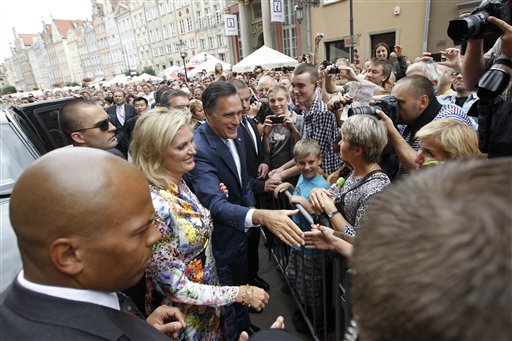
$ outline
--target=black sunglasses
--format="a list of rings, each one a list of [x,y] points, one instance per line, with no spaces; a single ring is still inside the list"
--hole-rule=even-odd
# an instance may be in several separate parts
[[[109,127],[110,121],[109,117],[97,123],[92,127],[75,130],[74,132],[79,132],[87,130],[99,128],[102,131],[107,131]]]

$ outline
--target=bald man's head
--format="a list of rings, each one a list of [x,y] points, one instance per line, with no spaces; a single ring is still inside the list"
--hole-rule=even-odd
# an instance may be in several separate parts
[[[113,291],[133,284],[142,276],[144,265],[151,253],[150,247],[160,236],[152,224],[154,214],[147,183],[141,173],[129,163],[106,152],[89,148],[69,148],[54,151],[44,156],[27,169],[18,180],[12,192],[10,206],[10,219],[17,237],[26,277],[38,283],[100,290]]]

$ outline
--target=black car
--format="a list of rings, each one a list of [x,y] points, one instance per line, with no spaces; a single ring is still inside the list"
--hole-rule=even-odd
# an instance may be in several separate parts
[[[15,236],[9,218],[9,205],[10,195],[16,181],[23,171],[27,167],[38,158],[51,150],[65,146],[69,143],[58,127],[57,114],[62,105],[74,98],[63,99],[29,104],[18,107],[8,106],[0,107],[0,170],[0,203],[1,207],[0,242],[0,293],[6,288],[21,269],[21,261]]]

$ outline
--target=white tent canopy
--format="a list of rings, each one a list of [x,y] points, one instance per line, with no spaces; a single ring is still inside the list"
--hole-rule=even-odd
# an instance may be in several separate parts
[[[207,61],[197,65],[193,70],[189,71],[188,72],[188,76],[192,77],[201,72],[203,69],[210,73],[214,72],[215,68],[215,65],[219,63],[222,65],[224,72],[231,70],[232,66],[231,64],[222,61],[216,58],[215,58],[207,60]]]
[[[256,66],[261,66],[265,69],[269,69],[277,67],[290,66],[294,66],[298,65],[298,61],[284,54],[265,46],[263,46],[252,53],[233,66],[232,71],[237,72],[249,72],[253,71]]]
[[[116,75],[115,77],[108,81],[103,82],[103,84],[100,83],[100,85],[107,86],[111,86],[117,84],[124,84],[128,83],[129,77],[123,74],[118,74],[120,75]]]
[[[138,76],[132,77],[130,83],[137,82],[142,82],[153,81],[155,82],[164,80],[163,79],[163,78],[155,76],[145,73],[142,74]]]
[[[189,63],[194,64],[199,64],[211,59],[217,59],[217,58],[210,54],[203,52],[197,54],[189,60]]]

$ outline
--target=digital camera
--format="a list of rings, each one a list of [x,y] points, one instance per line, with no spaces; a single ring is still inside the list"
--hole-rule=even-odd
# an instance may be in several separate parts
[[[271,120],[272,124],[282,124],[284,122],[284,118],[283,117],[275,116],[269,116],[270,120]]]
[[[376,111],[379,110],[383,111],[388,117],[390,117],[394,124],[398,123],[399,117],[399,105],[396,97],[392,96],[384,96],[376,101],[370,106],[366,106],[351,108],[348,111],[348,116],[363,114],[371,115],[377,117]]]

